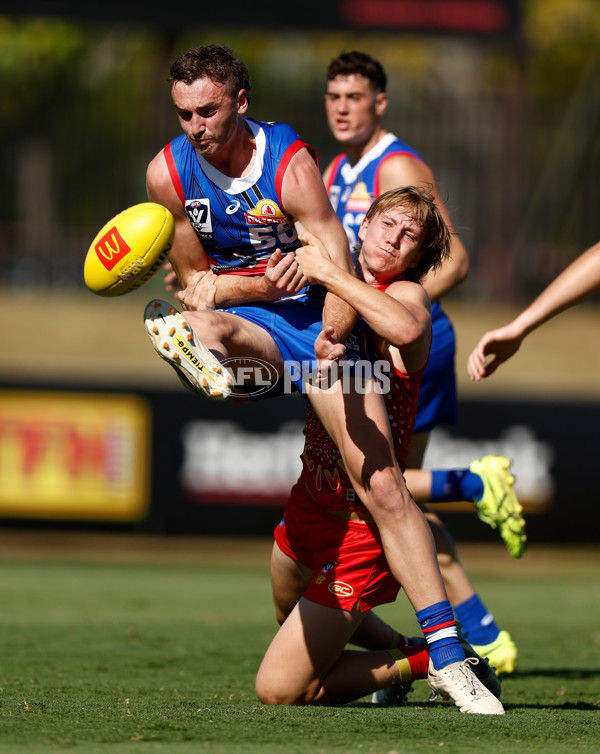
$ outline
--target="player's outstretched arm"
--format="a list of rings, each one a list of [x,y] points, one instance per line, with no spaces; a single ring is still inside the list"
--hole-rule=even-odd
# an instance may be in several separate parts
[[[304,246],[295,252],[300,266],[310,281],[322,285],[341,299],[351,303],[372,330],[389,344],[403,351],[410,351],[429,344],[431,317],[428,297],[422,286],[408,281],[397,281],[390,284],[385,292],[372,286],[343,270],[331,261],[325,248],[312,234],[305,232],[301,237]]]
[[[600,241],[583,253],[552,281],[537,298],[510,323],[502,327],[484,334],[468,358],[467,365],[467,373],[472,381],[478,381],[492,374],[499,366],[516,352],[527,335],[545,322],[600,290]],[[492,359],[488,362],[490,355]]]

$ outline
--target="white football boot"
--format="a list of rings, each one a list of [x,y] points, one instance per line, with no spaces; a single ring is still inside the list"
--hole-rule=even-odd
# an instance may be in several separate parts
[[[188,388],[213,400],[224,400],[231,395],[234,381],[230,372],[195,336],[185,317],[166,301],[155,299],[147,304],[144,313],[145,328],[158,355],[173,367],[183,384]]]
[[[475,658],[471,657],[459,662],[453,663],[440,670],[436,670],[430,660],[428,678],[428,683],[433,692],[432,701],[439,695],[444,701],[452,698],[459,710],[463,713],[494,715],[504,715],[505,711],[501,703],[483,684],[477,677],[471,667],[479,661]]]

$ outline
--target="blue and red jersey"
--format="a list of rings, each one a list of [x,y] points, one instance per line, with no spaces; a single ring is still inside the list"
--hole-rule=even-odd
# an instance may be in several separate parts
[[[300,246],[292,218],[287,214],[281,198],[283,177],[291,159],[301,148],[307,147],[316,161],[316,155],[313,149],[303,141],[291,127],[283,123],[261,122],[249,118],[244,120],[251,129],[256,139],[256,158],[248,176],[233,178],[222,174],[202,157],[183,134],[173,140],[165,147],[164,154],[174,187],[188,217],[207,253],[213,271],[255,275],[263,274],[268,258],[277,247],[287,252]]]
[[[401,142],[394,134],[388,133],[355,164],[351,165],[345,154],[340,154],[334,159],[326,187],[331,203],[344,228],[349,239],[351,250],[358,244],[358,231],[367,211],[375,198],[380,195],[380,173],[382,165],[392,157],[400,155],[422,160],[420,156],[413,148]]]

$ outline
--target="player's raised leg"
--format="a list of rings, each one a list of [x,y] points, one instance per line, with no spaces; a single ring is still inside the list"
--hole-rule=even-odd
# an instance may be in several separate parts
[[[182,313],[166,301],[156,299],[148,303],[144,311],[145,327],[155,350],[160,357],[172,366],[183,383],[192,390],[212,399],[222,400],[231,394],[234,383],[233,374],[222,364],[225,360],[237,357],[254,357],[266,360],[279,374],[283,374],[283,360],[275,341],[265,329],[250,321],[224,311],[199,311]]]
[[[168,302],[156,298],[147,305],[144,312],[144,320],[147,332],[158,355],[173,367],[182,383],[189,389],[215,400],[221,400],[230,397],[234,381],[231,373],[221,362],[194,334],[187,319]]]

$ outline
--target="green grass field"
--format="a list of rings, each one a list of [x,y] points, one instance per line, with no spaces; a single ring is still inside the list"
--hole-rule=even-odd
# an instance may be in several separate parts
[[[2,653],[0,660],[0,751],[4,754],[61,750],[90,753],[204,752],[376,753],[435,752],[600,752],[600,554],[597,548],[531,548],[521,562],[512,561],[501,547],[466,545],[462,550],[464,563],[499,623],[510,630],[520,649],[519,671],[504,681],[505,718],[462,715],[450,704],[427,705],[427,683],[419,681],[405,708],[375,709],[366,699],[342,708],[272,708],[259,704],[253,686],[256,669],[275,629],[268,576],[269,541],[140,538],[3,532],[0,538],[0,610]],[[402,630],[416,632],[416,622],[404,596],[380,612]]]

